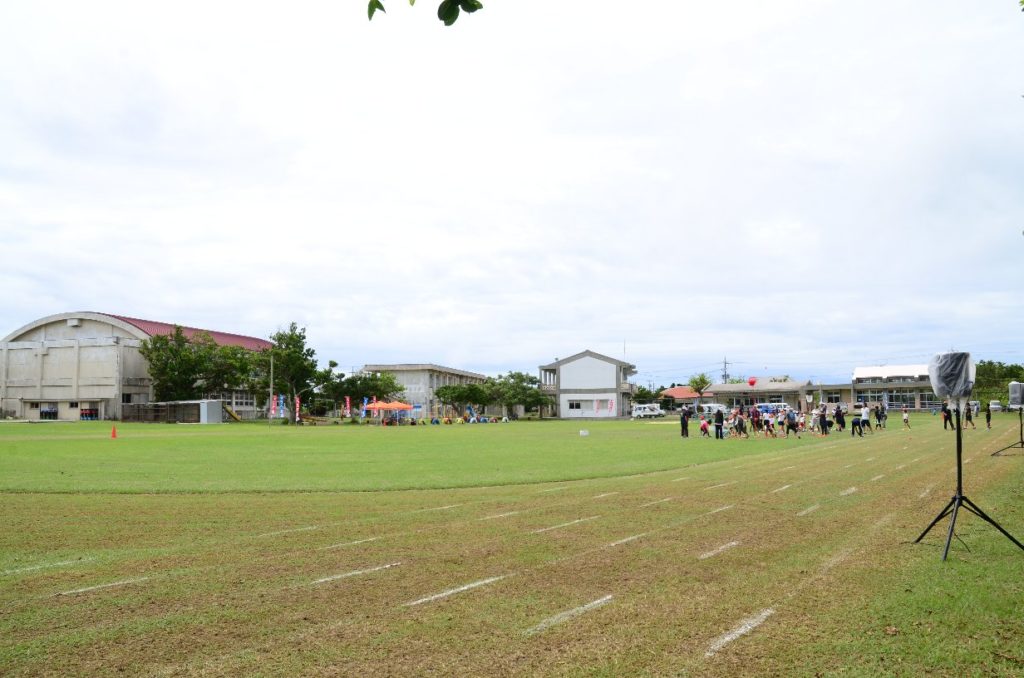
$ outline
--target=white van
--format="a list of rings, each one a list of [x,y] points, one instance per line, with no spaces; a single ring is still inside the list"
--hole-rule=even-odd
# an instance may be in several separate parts
[[[632,418],[643,418],[664,417],[666,413],[661,409],[660,405],[651,403],[653,404],[634,404],[632,408]]]
[[[726,405],[717,403],[704,403],[697,406],[696,412],[696,416],[704,415],[706,419],[712,417],[716,412],[721,411],[726,414],[729,410],[729,409]]]

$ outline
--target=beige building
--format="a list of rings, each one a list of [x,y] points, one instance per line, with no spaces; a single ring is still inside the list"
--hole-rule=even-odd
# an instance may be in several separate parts
[[[362,367],[362,372],[367,373],[389,372],[403,388],[402,400],[414,406],[413,416],[418,418],[435,416],[444,417],[460,416],[462,412],[456,412],[454,408],[444,405],[436,398],[435,390],[443,386],[456,385],[483,384],[487,379],[486,375],[432,364],[369,364]],[[361,404],[352,403],[353,410],[358,410]]]
[[[120,418],[122,404],[146,403],[152,400],[152,387],[147,364],[138,349],[143,341],[155,335],[173,333],[175,325],[93,312],[72,312],[45,317],[23,326],[0,340],[0,415],[31,420],[83,420]],[[187,336],[206,331],[218,344],[242,346],[252,351],[271,347],[270,341],[247,336],[192,328],[182,328]]]
[[[564,419],[587,418],[614,418],[630,416],[631,400],[635,389],[628,379],[636,374],[636,365],[587,350],[572,356],[539,367],[540,391],[554,398],[555,404],[551,409],[552,416]]]

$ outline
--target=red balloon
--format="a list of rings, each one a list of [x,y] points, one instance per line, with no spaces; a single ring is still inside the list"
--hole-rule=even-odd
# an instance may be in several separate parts
[[[748,380],[748,384],[752,387],[756,385],[757,379],[756,377],[750,377]]]

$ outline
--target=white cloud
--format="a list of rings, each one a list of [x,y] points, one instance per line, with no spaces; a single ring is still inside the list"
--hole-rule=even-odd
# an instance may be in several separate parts
[[[123,2],[8,5],[0,14],[0,232],[3,257],[0,325],[12,329],[50,312],[95,309],[265,336],[293,319],[306,327],[319,354],[344,365],[420,359],[486,371],[523,369],[588,348],[627,357],[654,380],[677,381],[727,355],[740,371],[842,376],[851,366],[957,346],[1019,362],[1023,152],[1019,79],[1012,65],[1024,62],[1024,23],[1013,4],[971,7],[945,0],[922,10],[917,2],[720,4],[663,1],[623,8],[580,1],[496,3],[445,30],[430,7],[393,2],[370,23],[359,6],[324,1],[302,5],[177,3],[171,9]]]

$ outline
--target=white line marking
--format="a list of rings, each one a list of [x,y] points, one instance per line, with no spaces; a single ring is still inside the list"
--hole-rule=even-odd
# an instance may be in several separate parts
[[[510,512],[488,516],[477,519],[481,521],[489,520],[507,517],[519,514],[522,511],[512,511]]]
[[[682,481],[687,480],[690,478],[688,477],[682,477],[674,479],[670,482],[678,482]]]
[[[59,596],[78,594],[97,590],[120,586],[146,581],[150,577],[142,577],[133,579],[126,580],[73,590],[61,592],[53,595]]]
[[[609,547],[612,547],[628,543],[635,540],[639,539],[647,535],[647,533],[643,533],[631,536],[608,544]]]
[[[733,508],[733,505],[727,505],[711,511],[703,515],[710,515],[727,510]]]
[[[820,505],[815,504],[803,510],[796,514],[799,517],[805,516],[819,509]]]
[[[771,493],[776,493],[784,491],[792,486],[791,484],[788,484],[771,491]]]
[[[896,466],[894,469],[894,471],[898,471],[903,469],[906,465],[904,464],[903,464]]]
[[[731,481],[729,482],[723,483],[716,485],[704,488],[706,490],[715,489],[736,484],[739,482],[737,481]]]
[[[374,541],[380,539],[380,537],[372,537],[354,541],[335,544],[322,547],[318,550],[330,550]]]
[[[619,492],[615,491],[617,492],[609,492],[594,496],[593,499],[598,499],[619,494]]]
[[[761,611],[761,612],[744,620],[734,629],[714,641],[706,652],[704,657],[709,657],[713,656],[728,644],[750,632],[760,625],[770,616],[776,611],[770,608]]]
[[[650,506],[671,501],[675,498],[673,497],[669,497],[658,500],[653,501],[640,505],[641,508]]]
[[[558,624],[602,606],[613,600],[613,595],[608,595],[604,597],[582,606],[561,613],[547,619],[527,631],[527,635],[532,635],[538,633]]]
[[[787,470],[791,470],[797,468],[796,466],[790,466],[782,469],[780,469],[784,471]]]
[[[281,530],[257,535],[257,538],[261,538],[293,533],[316,530],[319,527],[314,525],[305,527]]]
[[[907,463],[914,463],[920,460],[920,457],[914,459]]]
[[[311,582],[311,585],[317,585],[323,583],[360,575],[366,574],[399,566],[401,561],[371,568],[330,576]]]
[[[966,458],[963,463],[965,464],[969,463],[974,459],[972,458]]]
[[[850,463],[852,464],[848,464],[842,468],[846,469],[851,468],[854,464]]]
[[[871,479],[872,482],[879,480],[885,477],[884,473],[876,476]]]
[[[873,457],[869,458],[868,458],[865,460],[869,462],[875,460],[875,458]]]
[[[451,505],[447,505],[438,507],[427,508],[412,511],[411,513],[429,512],[434,511],[439,511],[446,510],[458,507],[463,506],[463,504],[455,504]]]
[[[713,557],[727,550],[735,547],[739,545],[739,541],[732,541],[717,548],[711,551],[701,554],[698,558],[701,560]]]
[[[437,600],[459,593],[489,584],[505,578],[510,575],[503,575],[478,581],[455,588],[414,601],[402,605],[408,607],[414,606]]]
[[[564,490],[569,489],[567,485],[563,487],[559,487],[542,490],[541,490],[536,493],[544,493],[555,492]]]
[[[592,517],[582,518],[565,523],[532,531],[531,533],[536,534],[558,529],[598,518],[601,516],[590,516]]]
[[[0,576],[4,576],[43,569],[58,567],[88,562],[95,560],[95,558],[88,558],[84,559],[80,559],[55,562],[20,568],[0,572]]]
[[[842,496],[847,496],[857,492],[857,488],[855,487],[851,487],[846,489],[839,493],[841,497]]]
[[[918,496],[922,499],[929,495],[934,488],[936,484],[933,484],[929,486]]]

